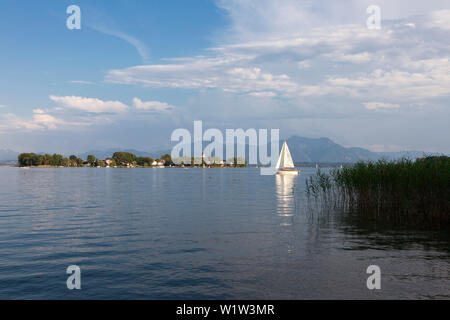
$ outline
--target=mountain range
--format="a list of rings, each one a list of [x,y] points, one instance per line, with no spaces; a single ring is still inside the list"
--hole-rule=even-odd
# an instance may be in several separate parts
[[[413,159],[427,155],[440,155],[417,151],[389,152],[373,152],[363,148],[355,147],[347,148],[340,145],[327,138],[308,138],[297,136],[291,136],[287,141],[292,157],[296,163],[353,163],[359,161],[366,161],[370,160],[374,161],[383,158],[390,160],[398,159],[405,157]],[[131,152],[139,156],[159,157],[163,154],[168,153],[170,154],[171,150],[161,150],[152,152],[129,149],[111,148],[103,150],[93,150],[77,155],[85,160],[91,153],[101,160],[112,156],[114,152],[119,151]],[[18,153],[11,150],[0,150],[0,162],[4,163],[16,161]],[[205,142],[203,148],[208,144]],[[282,144],[280,141],[280,149]]]
[[[308,138],[296,136],[291,136],[287,141],[292,156],[295,162],[299,163],[303,162],[332,163],[352,163],[360,161],[375,161],[382,158],[389,160],[399,159],[403,157],[414,159],[418,157],[422,157],[427,153],[419,151],[387,152],[373,152],[363,148],[355,147],[346,148],[334,142],[328,138]]]
[[[18,154],[17,152],[7,149],[0,149],[0,163],[16,163]]]

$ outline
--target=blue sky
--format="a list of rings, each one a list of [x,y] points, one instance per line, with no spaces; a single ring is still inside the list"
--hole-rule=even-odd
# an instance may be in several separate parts
[[[366,8],[375,2],[366,0],[320,1],[270,0],[188,1],[5,1],[0,2],[0,147],[18,151],[77,152],[114,147],[153,150],[168,148],[172,130],[181,127],[191,129],[193,120],[204,120],[204,127],[229,128],[280,128],[281,136],[299,135],[311,137],[326,136],[346,146],[360,146],[376,151],[425,150],[449,153],[450,87],[450,14],[448,1],[376,1],[381,10],[382,26],[380,30],[368,30]],[[66,8],[74,3],[81,8],[81,30],[68,30]]]

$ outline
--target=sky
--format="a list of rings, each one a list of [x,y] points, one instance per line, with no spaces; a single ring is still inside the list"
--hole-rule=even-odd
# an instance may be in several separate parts
[[[263,128],[280,130],[280,136],[327,137],[344,146],[357,146],[376,151],[393,151],[414,150],[450,153],[450,2],[446,0],[303,0],[201,0],[191,1],[173,0],[161,1],[137,0],[81,1],[45,0],[39,1],[5,0],[0,2],[0,148],[23,152],[82,153],[92,149],[129,148],[147,151],[168,149],[172,131],[177,128],[193,129],[193,120],[203,120],[203,128],[234,129]],[[81,9],[81,29],[68,29],[66,8],[75,4]],[[368,29],[366,22],[371,14],[366,11],[371,4],[380,7],[381,25],[380,29]]]

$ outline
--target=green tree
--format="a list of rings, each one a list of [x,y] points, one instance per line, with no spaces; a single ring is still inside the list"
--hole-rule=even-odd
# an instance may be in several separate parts
[[[59,154],[55,154],[57,153],[53,154],[52,159],[52,165],[57,166],[61,166],[62,164],[63,156]]]
[[[88,155],[87,158],[87,162],[92,166],[94,166],[96,162],[97,159],[96,158],[94,155]]]
[[[151,166],[151,165],[154,160],[150,157],[137,157],[136,160],[137,165],[142,166]]]
[[[23,153],[18,156],[18,160],[19,166],[30,166],[49,165],[56,166],[67,165],[69,160],[69,159],[65,158],[61,155],[57,154],[51,155],[48,154],[44,155],[40,155],[32,153]],[[63,160],[66,159],[68,160]]]
[[[72,155],[70,156],[69,157],[70,165],[68,166],[77,167],[79,166],[78,161],[79,158],[77,156],[73,155]],[[82,161],[81,162],[82,164]]]
[[[106,167],[106,165],[105,161],[101,160],[99,160],[97,159],[95,163],[95,166],[98,167]]]
[[[115,152],[113,155],[113,159],[116,163],[118,165],[122,165],[133,164],[136,160],[136,155],[132,153],[126,152]]]
[[[165,154],[161,156],[161,160],[164,160],[165,161],[165,165],[173,165],[173,162],[170,154]]]
[[[45,154],[43,157],[43,165],[53,165],[53,159],[51,155],[49,154]]]
[[[69,167],[71,164],[71,162],[69,158],[64,157],[61,162],[61,165],[65,167]]]
[[[23,166],[21,167],[28,166],[32,166],[33,164],[33,153],[23,153],[18,155],[18,162],[19,166]]]
[[[32,159],[33,165],[38,166],[43,164],[44,160],[42,155],[33,154]]]

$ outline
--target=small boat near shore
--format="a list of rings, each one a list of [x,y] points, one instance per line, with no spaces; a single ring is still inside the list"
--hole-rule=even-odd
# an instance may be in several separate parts
[[[286,175],[298,175],[299,171],[296,169],[294,164],[287,144],[285,140],[282,147],[282,149],[276,166],[277,172],[277,174]]]

